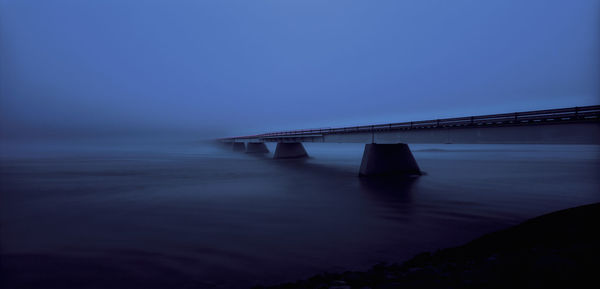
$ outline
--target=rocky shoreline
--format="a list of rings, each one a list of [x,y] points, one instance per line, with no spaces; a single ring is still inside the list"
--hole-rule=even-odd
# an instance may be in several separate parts
[[[600,218],[600,202],[559,211],[531,219],[513,227],[485,235],[462,246],[440,250],[433,253],[422,253],[401,264],[379,264],[364,272],[325,273],[314,276],[308,279],[269,287],[257,286],[253,289],[266,288],[338,289],[421,288],[595,288],[599,282],[597,277],[600,257],[600,235],[598,231]]]

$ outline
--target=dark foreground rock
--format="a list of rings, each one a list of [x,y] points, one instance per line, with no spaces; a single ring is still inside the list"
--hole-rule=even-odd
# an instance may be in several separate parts
[[[535,218],[508,229],[485,235],[463,246],[440,250],[434,253],[422,253],[402,264],[379,264],[365,272],[347,272],[336,274],[321,274],[305,280],[269,287],[254,287],[259,288],[326,288],[330,289],[375,288],[598,288],[600,277],[599,247],[600,243],[599,225],[600,215],[600,203],[555,212]]]

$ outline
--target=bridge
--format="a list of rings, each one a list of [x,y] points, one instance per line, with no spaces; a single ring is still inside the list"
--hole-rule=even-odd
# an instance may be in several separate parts
[[[467,144],[600,144],[600,105],[578,107],[462,117],[347,127],[294,130],[224,138],[218,139],[222,144],[231,146],[234,151],[241,151],[249,153],[269,153],[264,142],[277,142],[274,159],[305,158],[309,156],[301,142],[358,143],[366,143],[359,174],[360,176],[387,174],[422,174],[410,150],[407,143]]]

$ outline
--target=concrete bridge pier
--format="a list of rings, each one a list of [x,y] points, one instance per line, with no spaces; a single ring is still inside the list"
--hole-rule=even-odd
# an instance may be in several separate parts
[[[301,142],[292,142],[288,143],[284,142],[278,142],[276,148],[274,155],[274,159],[279,159],[302,158],[307,158],[308,155]]]
[[[391,144],[378,144],[373,143],[369,144],[365,144],[365,147],[359,173],[359,176],[384,175],[396,174],[415,175],[421,175],[421,172],[407,144],[403,143]]]
[[[243,142],[233,142],[232,149],[233,147],[233,151],[240,152],[245,152],[246,148],[245,143]]]
[[[267,147],[264,142],[248,142],[246,146],[246,153],[268,153],[269,151]]]

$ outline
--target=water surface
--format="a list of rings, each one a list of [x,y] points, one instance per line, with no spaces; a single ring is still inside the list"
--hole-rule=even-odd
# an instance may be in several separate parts
[[[600,201],[599,146],[559,145],[410,145],[415,157],[426,176],[410,178],[358,178],[363,148],[362,144],[304,144],[311,158],[303,161],[271,159],[272,153],[266,156],[235,153],[222,147],[200,142],[176,142],[136,141],[118,142],[78,141],[69,143],[3,143],[0,152],[0,229],[1,277],[7,287],[34,288],[246,288],[256,284],[271,284],[304,278],[325,271],[364,270],[377,263],[402,261],[422,251],[458,245],[484,234],[516,224],[528,218],[556,210]]]

